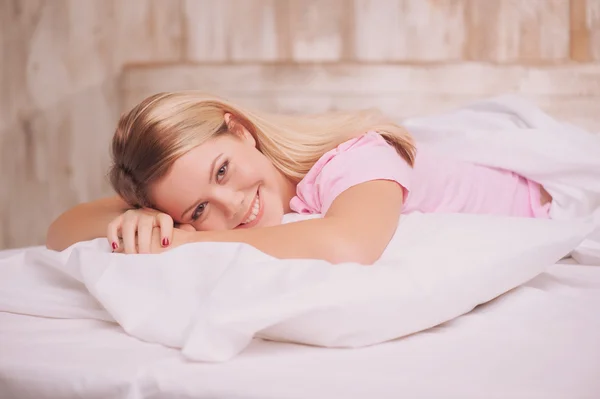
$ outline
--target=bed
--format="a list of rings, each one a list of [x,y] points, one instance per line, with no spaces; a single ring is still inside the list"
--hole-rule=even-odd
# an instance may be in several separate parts
[[[46,318],[0,311],[0,397],[4,399],[21,398],[274,398],[471,398],[600,398],[600,267],[579,264],[567,259],[549,267],[547,271],[518,287],[462,316],[430,329],[392,341],[357,349],[326,348],[256,339],[239,355],[229,361],[217,363],[195,362],[185,358],[177,349],[142,341],[128,334],[117,324],[98,320]],[[22,250],[0,251],[0,258],[18,254]]]

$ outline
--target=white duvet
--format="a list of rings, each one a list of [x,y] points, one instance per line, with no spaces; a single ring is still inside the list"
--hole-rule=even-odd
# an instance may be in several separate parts
[[[600,205],[600,140],[596,136],[556,122],[532,106],[508,97],[479,103],[444,116],[411,120],[406,123],[418,138],[465,159],[510,169],[541,182],[555,198],[552,208],[553,221],[466,215],[414,214],[402,216],[396,233],[378,264],[372,267],[349,264],[334,266],[315,260],[277,260],[241,243],[202,243],[189,245],[158,255],[113,255],[104,239],[78,244],[61,253],[37,249],[0,259],[0,311],[63,318],[92,318],[117,322],[130,334],[141,339],[180,349],[187,358],[200,361],[225,361],[243,351],[253,336],[322,346],[351,347],[370,345],[418,332],[465,314],[477,305],[490,300],[526,282],[569,253],[591,262],[586,249],[596,246],[597,224],[592,214]],[[289,214],[287,222],[300,216]]]

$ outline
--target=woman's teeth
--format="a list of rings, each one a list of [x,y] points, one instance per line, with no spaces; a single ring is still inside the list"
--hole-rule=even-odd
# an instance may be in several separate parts
[[[258,193],[254,201],[252,208],[252,210],[250,216],[241,224],[247,224],[255,220],[258,214],[260,207],[259,198]]]

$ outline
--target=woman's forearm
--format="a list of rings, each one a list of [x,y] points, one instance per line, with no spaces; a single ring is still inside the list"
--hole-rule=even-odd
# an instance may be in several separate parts
[[[366,243],[363,235],[352,226],[348,226],[342,221],[331,218],[324,218],[300,221],[271,227],[248,229],[241,229],[217,231],[199,231],[191,233],[189,241],[194,242],[242,242],[250,245],[265,253],[280,259],[322,259],[334,264],[346,262],[355,262],[363,264],[372,264],[380,257],[387,244],[377,245]]]
[[[120,197],[110,197],[95,201],[78,205],[65,212],[56,219],[50,226],[47,233],[46,242],[47,248],[59,251],[61,251],[78,242],[102,237],[106,237],[108,224],[115,218],[130,208]]]

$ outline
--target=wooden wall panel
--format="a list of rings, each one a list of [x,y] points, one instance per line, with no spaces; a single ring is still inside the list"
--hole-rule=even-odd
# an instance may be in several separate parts
[[[119,62],[124,63],[131,63],[177,61],[182,60],[184,47],[183,34],[183,7],[182,0],[113,0],[115,12],[118,21],[117,28],[117,41],[112,45],[118,50]]]
[[[0,131],[5,130],[17,117],[21,110],[29,108],[29,101],[26,94],[26,64],[29,51],[29,42],[35,30],[35,21],[39,18],[39,14],[42,7],[41,0],[36,3],[32,1],[21,5],[17,2],[0,1],[0,91]]]
[[[590,47],[591,59],[597,62],[600,61],[600,0],[587,0],[587,14],[586,23],[589,29],[590,35]]]
[[[570,0],[570,51],[571,59],[580,62],[589,62],[600,61],[600,0]]]
[[[301,62],[353,60],[360,61],[396,61],[413,60],[422,61],[458,59],[462,56],[465,32],[464,17],[464,0],[329,0],[325,2],[318,0],[185,0],[185,8],[187,53],[188,59],[196,62],[217,61],[284,61]]]
[[[121,66],[116,59],[113,48],[115,42],[114,29],[115,19],[112,4],[101,0],[90,0],[83,2],[72,0],[56,0],[51,2],[39,1],[1,2],[0,14],[7,20],[1,24],[3,56],[1,64],[0,85],[3,89],[0,99],[1,118],[0,129],[10,126],[19,118],[23,118],[38,110],[53,106],[61,100],[88,88],[102,83],[109,77],[116,76]]]
[[[365,65],[336,63],[332,64],[280,65],[258,64],[228,65],[188,65],[127,68],[122,78],[124,105],[129,106],[130,92],[152,90],[156,91],[194,89],[232,93],[243,93],[268,97],[274,93],[307,94],[335,93],[341,95],[354,95],[369,94],[373,95],[418,94],[436,95],[461,94],[484,96],[510,92],[540,95],[573,96],[600,96],[600,65],[590,64],[545,67],[503,66],[476,64],[457,64],[422,67],[407,65]]]
[[[473,64],[460,64],[423,67],[419,66],[335,64],[327,65],[272,65],[252,64],[248,65],[188,66],[169,66],[149,68],[130,68],[125,71],[122,80],[122,95],[124,108],[130,108],[145,97],[157,91],[196,89],[218,94],[269,111],[301,113],[322,112],[330,110],[378,107],[398,119],[440,111],[477,99],[508,93],[516,93],[540,103],[557,116],[595,131],[600,131],[600,65],[561,66],[549,67],[503,66]]]
[[[0,235],[0,248],[43,244],[48,226],[60,213],[78,203],[108,195],[110,191],[105,175],[108,167],[108,143],[113,131],[118,113],[117,79],[85,90],[27,118],[23,118],[7,129],[0,131],[0,180],[4,189],[0,199],[2,230],[6,232]]]
[[[346,59],[353,59],[354,55],[350,45],[354,38],[353,25],[353,2],[346,0],[330,0],[325,4],[319,0],[289,0],[287,12],[287,18],[289,22],[289,45],[291,49],[291,58],[295,61],[338,61]]]
[[[469,32],[465,45],[465,59],[481,61],[490,61],[508,63],[515,63],[522,62],[529,63],[558,62],[567,60],[569,56],[569,25],[570,21],[569,0],[496,0],[492,1],[468,0],[465,9]]]
[[[114,3],[102,0],[70,0],[28,1],[0,2],[2,58],[0,76],[0,179],[2,189],[0,195],[0,248],[42,244],[50,221],[68,207],[109,192],[104,178],[108,162],[108,140],[114,128],[119,108],[117,84],[121,66],[114,45],[118,42]]]
[[[587,29],[589,37],[589,59],[597,62],[600,61],[600,0],[586,0],[586,14],[585,25]]]
[[[509,63],[526,62],[559,62],[570,58],[570,0],[357,0],[206,0],[186,0],[184,6],[187,55],[189,60],[198,62],[215,61],[318,61],[439,62],[474,60]],[[599,0],[587,0],[591,3]]]
[[[193,62],[238,61],[335,61],[351,55],[348,48],[352,20],[346,17],[351,13],[352,2],[348,0],[330,0],[326,2],[314,0],[185,0],[185,17],[187,58]]]
[[[354,44],[354,52],[351,57],[360,61],[454,61],[462,59],[464,43],[468,34],[464,0],[354,0],[352,37]]]
[[[289,55],[289,48],[284,45],[288,40],[289,23],[287,19],[288,1],[268,0],[185,0],[183,8],[184,12],[183,18],[185,29],[185,46],[186,58],[191,61],[207,62],[224,61],[245,61],[252,60],[273,61],[282,59]]]

